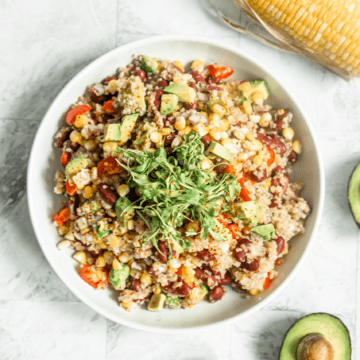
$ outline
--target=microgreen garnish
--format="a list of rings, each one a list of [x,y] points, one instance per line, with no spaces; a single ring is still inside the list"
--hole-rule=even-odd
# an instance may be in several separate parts
[[[214,231],[217,215],[230,210],[229,202],[239,193],[241,188],[233,175],[227,173],[220,179],[209,170],[201,170],[201,162],[205,158],[204,147],[199,134],[193,132],[184,136],[184,143],[172,151],[177,155],[167,157],[166,150],[160,146],[155,152],[118,148],[115,153],[122,153],[127,164],[120,163],[130,174],[128,184],[131,188],[136,188],[141,197],[138,203],[133,203],[132,207],[148,226],[149,232],[142,235],[143,244],[150,240],[157,250],[157,244],[160,239],[166,241],[170,251],[172,242],[178,242],[183,249],[189,248],[191,245],[178,229],[183,225],[184,219],[199,220],[201,226],[200,235],[201,240],[207,238],[209,234],[215,239],[220,241],[225,240],[221,235]],[[189,230],[185,235],[193,236],[198,233]]]

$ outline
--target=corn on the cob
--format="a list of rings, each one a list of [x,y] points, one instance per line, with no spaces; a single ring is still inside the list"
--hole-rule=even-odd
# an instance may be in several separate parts
[[[339,67],[345,72],[349,73],[349,77],[356,76],[360,76],[360,2],[353,0],[246,0],[247,3],[256,14],[264,21],[268,24],[280,30],[287,35],[294,39],[299,46],[303,46],[319,58],[320,62],[331,64],[335,67]]]

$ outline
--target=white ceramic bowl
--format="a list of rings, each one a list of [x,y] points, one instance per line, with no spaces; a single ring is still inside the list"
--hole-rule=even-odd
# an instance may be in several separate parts
[[[128,44],[107,53],[86,67],[65,86],[48,110],[39,128],[32,148],[28,170],[28,203],[33,226],[42,250],[54,270],[71,291],[85,303],[99,313],[113,321],[139,329],[160,332],[185,332],[206,329],[236,321],[249,315],[263,306],[280,293],[283,288],[289,283],[302,264],[309,251],[321,215],[324,195],[324,177],[319,152],[312,127],[296,100],[276,77],[262,65],[239,49],[205,38],[177,36],[162,36],[147,39]],[[310,203],[313,210],[306,223],[307,234],[295,237],[291,242],[291,249],[284,264],[278,267],[279,275],[272,284],[269,290],[256,296],[245,299],[238,293],[230,290],[222,300],[214,304],[203,302],[191,309],[177,311],[164,309],[159,314],[138,307],[130,313],[118,306],[114,292],[110,290],[97,291],[80,279],[75,261],[71,257],[72,250],[59,251],[55,245],[60,239],[51,221],[60,206],[62,197],[53,193],[55,171],[61,168],[59,151],[53,148],[53,136],[64,121],[64,115],[70,106],[85,90],[88,85],[98,81],[114,73],[119,66],[124,66],[130,62],[133,54],[141,54],[173,60],[181,60],[185,65],[196,59],[202,59],[206,63],[216,62],[232,66],[235,72],[231,79],[243,79],[264,78],[270,87],[269,103],[279,108],[290,108],[294,115],[293,125],[297,137],[303,143],[303,153],[295,166],[292,179],[302,179],[305,183],[304,196]]]

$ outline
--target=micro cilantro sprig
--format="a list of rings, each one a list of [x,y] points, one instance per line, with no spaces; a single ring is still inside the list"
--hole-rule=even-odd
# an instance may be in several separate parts
[[[122,153],[126,164],[118,163],[129,172],[128,186],[136,188],[141,197],[137,202],[130,205],[147,225],[149,232],[142,235],[143,244],[150,240],[158,251],[158,240],[163,240],[167,242],[171,254],[171,248],[178,249],[178,244],[183,249],[189,248],[190,244],[178,229],[183,225],[184,219],[198,219],[201,225],[200,238],[205,239],[209,234],[216,240],[225,240],[222,236],[213,230],[217,222],[216,215],[230,210],[229,202],[235,198],[240,192],[241,188],[233,174],[224,174],[220,180],[211,170],[205,170],[201,168],[201,163],[204,158],[204,146],[198,133],[192,132],[184,137],[184,141],[182,145],[174,149],[175,156],[167,156],[166,150],[160,146],[155,152],[118,148],[115,153]],[[189,236],[199,234],[195,232],[186,232],[185,235]]]

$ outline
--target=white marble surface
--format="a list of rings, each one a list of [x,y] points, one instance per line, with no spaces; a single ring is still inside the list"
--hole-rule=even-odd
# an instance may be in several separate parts
[[[311,312],[322,311],[337,315],[345,322],[352,335],[354,360],[360,331],[360,267],[360,255],[358,251],[359,232],[352,219],[347,205],[346,192],[348,178],[353,168],[360,160],[360,81],[345,82],[305,59],[298,56],[280,53],[226,27],[208,0],[155,0],[151,1],[129,0],[62,0],[1,0],[0,5],[0,45],[2,50],[0,60],[0,229],[0,359],[139,359],[177,359],[181,360],[218,359],[276,360],[283,335],[289,326],[300,317]],[[139,39],[160,34],[191,34],[211,37],[239,47],[264,62],[289,85],[311,117],[318,136],[326,170],[326,202],[317,241],[303,267],[288,287],[266,307],[252,316],[230,326],[194,335],[159,335],[131,329],[106,320],[78,300],[62,283],[53,271],[42,254],[31,226],[26,201],[26,171],[29,152],[35,133],[44,113],[61,88],[82,68],[96,58],[117,46]],[[225,6],[226,0],[217,0],[218,4],[236,20],[253,27],[251,23]]]

